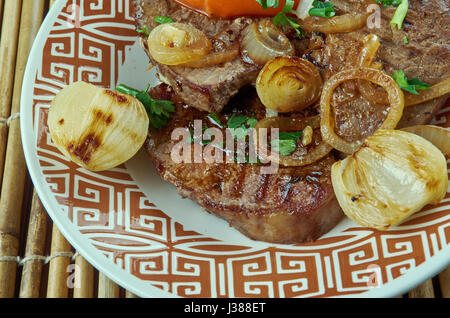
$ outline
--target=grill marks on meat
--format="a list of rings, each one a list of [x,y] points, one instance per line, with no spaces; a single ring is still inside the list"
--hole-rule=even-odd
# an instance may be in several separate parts
[[[236,97],[230,100],[243,87],[253,82],[260,70],[237,60],[210,68],[198,69],[158,65],[162,79],[173,88],[161,85],[152,90],[153,98],[172,99],[178,109],[166,128],[150,133],[146,145],[150,157],[163,179],[175,185],[181,195],[196,202],[207,211],[226,220],[239,231],[253,239],[279,243],[297,243],[315,240],[335,226],[343,215],[335,197],[330,178],[330,167],[335,161],[332,155],[310,166],[299,168],[281,167],[276,175],[264,175],[260,173],[260,166],[247,164],[175,164],[170,157],[170,151],[173,144],[169,137],[175,128],[186,127],[196,119],[203,119],[203,123],[209,123],[203,111],[218,113],[224,123],[234,111],[248,115],[254,113],[259,120],[265,116],[265,111],[252,89],[243,91]],[[404,70],[408,78],[416,77],[430,84],[434,84],[450,76],[449,33],[450,21],[448,3],[444,0],[410,1],[410,8],[402,30],[392,29],[389,24],[395,8],[382,8],[382,25],[380,29],[363,29],[347,34],[327,35],[323,47],[308,54],[308,58],[319,65],[322,76],[326,79],[341,70],[354,67],[362,45],[361,40],[368,33],[378,33],[382,44],[376,59],[390,75],[396,70]],[[204,31],[213,41],[215,51],[225,50],[235,43],[242,29],[254,20],[244,18],[229,20],[214,20],[186,9],[168,0],[134,0],[138,9],[137,20],[138,26],[156,27],[153,18],[157,15],[168,16],[179,22],[189,23]],[[371,105],[361,97],[341,105],[335,114],[337,132],[349,139],[360,139],[374,132],[385,118],[387,107]],[[445,101],[446,96],[424,104],[406,108],[400,127],[429,123]],[[365,10],[360,0],[333,0],[338,14]],[[336,101],[343,95],[340,87],[335,94]],[[296,41],[296,46],[304,49],[304,43]],[[406,36],[410,44],[405,45],[402,39]]]
[[[311,166],[291,168],[280,167],[278,173],[271,175],[260,174],[261,165],[232,163],[228,164],[187,163],[175,164],[170,157],[170,150],[174,143],[169,137],[174,128],[188,127],[194,119],[202,119],[204,123],[210,123],[203,112],[185,107],[173,95],[172,99],[176,102],[177,111],[168,126],[159,131],[150,133],[146,146],[152,160],[163,179],[174,184],[181,195],[196,202],[207,211],[225,220],[248,237],[257,240],[279,243],[296,243],[316,240],[335,226],[343,215],[334,195],[330,175],[331,166],[335,161],[331,155]],[[253,88],[241,92],[220,115],[223,124],[235,112],[250,115],[256,114],[256,118],[261,120],[265,115],[264,108],[259,101]],[[151,95],[155,98],[167,96],[168,86],[162,85],[153,89]],[[239,110],[232,106],[239,105]]]

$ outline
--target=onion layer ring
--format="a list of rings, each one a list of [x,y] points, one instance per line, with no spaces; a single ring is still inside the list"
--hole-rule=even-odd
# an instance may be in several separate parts
[[[370,34],[365,36],[363,40],[363,48],[360,55],[359,59],[359,66],[364,67],[376,68],[373,64],[374,59],[380,46],[380,42],[378,36],[374,34]],[[387,96],[385,92],[381,93],[369,82],[363,80],[359,80],[358,83],[360,93],[364,98],[372,103],[380,105],[387,105],[389,102]]]
[[[320,116],[313,116],[315,117],[303,118],[275,117],[266,118],[262,120],[255,126],[254,133],[254,141],[258,150],[258,154],[266,160],[277,163],[283,166],[293,167],[296,166],[304,166],[309,165],[323,158],[330,153],[333,148],[328,144],[326,142],[322,141],[315,147],[309,151],[306,155],[301,157],[287,156],[283,156],[268,150],[268,146],[260,143],[258,148],[259,134],[259,130],[262,128],[268,129],[275,128],[292,131],[302,131],[309,126],[315,129],[320,128]]]
[[[384,88],[388,94],[390,109],[386,119],[379,129],[394,129],[402,117],[404,108],[404,94],[396,82],[388,75],[382,71],[369,68],[361,67],[342,71],[336,74],[327,81],[324,86],[320,102],[321,114],[321,128],[322,138],[334,148],[346,154],[352,154],[360,148],[362,141],[349,142],[337,134],[334,129],[335,127],[331,112],[331,100],[335,89],[341,84],[350,80],[367,80]]]
[[[419,95],[409,94],[405,94],[405,106],[412,106],[423,103],[428,101],[442,96],[450,92],[450,78],[448,78],[443,81],[433,86],[427,90],[421,91]]]
[[[359,29],[366,25],[368,16],[368,14],[366,13],[357,14],[353,13],[350,13],[339,16],[336,16],[331,18],[317,17],[309,17],[303,20],[299,21],[299,23],[302,29],[309,32],[315,31],[320,32],[325,34],[346,33],[354,31]]]
[[[238,57],[240,53],[239,46],[234,44],[230,49],[222,52],[213,52],[198,60],[180,65],[181,66],[192,68],[202,68],[209,67],[220,64],[232,61]]]

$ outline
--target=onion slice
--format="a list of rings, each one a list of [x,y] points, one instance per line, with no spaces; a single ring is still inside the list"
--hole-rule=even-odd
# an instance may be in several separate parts
[[[244,29],[241,39],[241,44],[242,54],[244,61],[257,64],[261,66],[265,64],[274,57],[281,56],[290,56],[294,55],[295,51],[294,47],[287,37],[273,24],[271,20],[266,19],[259,22],[255,22]]]
[[[409,94],[411,93],[405,94],[405,106],[411,106],[423,103],[434,99],[442,96],[446,94],[450,93],[450,77],[443,81],[433,86],[427,90],[421,91],[419,95]]]
[[[200,59],[193,62],[182,64],[181,66],[193,68],[201,68],[210,67],[216,65],[221,64],[235,60],[239,55],[240,51],[238,45],[234,45],[228,50],[221,52],[213,52]]]
[[[313,116],[315,117],[303,118],[275,117],[266,118],[258,122],[254,130],[254,141],[260,156],[266,160],[271,162],[275,162],[283,166],[287,166],[291,167],[296,166],[304,166],[309,165],[323,158],[331,152],[332,147],[322,140],[319,140],[317,145],[309,147],[306,155],[302,156],[295,155],[295,153],[289,156],[283,156],[269,150],[266,144],[260,142],[258,147],[258,141],[260,141],[260,129],[270,129],[277,128],[281,131],[302,131],[308,126],[317,131],[314,138],[317,140],[317,136],[318,134],[320,139],[320,132],[318,132],[320,125],[320,116]]]
[[[375,57],[380,46],[380,42],[378,36],[374,34],[370,34],[365,36],[363,40],[363,47],[359,59],[359,66],[363,67],[378,68],[373,65]],[[380,105],[387,105],[389,102],[386,92],[381,92],[374,87],[369,81],[359,80],[358,83],[360,93],[364,98],[372,103]]]
[[[368,15],[367,13],[349,13],[339,16],[335,16],[331,18],[317,17],[316,16],[312,17],[311,16],[299,21],[300,26],[303,30],[311,32],[314,31],[320,32],[325,34],[346,33],[354,31],[359,29],[366,25],[367,21]]]
[[[407,127],[400,130],[404,131],[409,132],[420,136],[428,140],[440,150],[445,155],[450,155],[450,131],[442,127],[430,125],[416,125],[418,126]]]
[[[309,17],[309,12],[313,5],[314,0],[301,0],[296,10],[296,14],[298,18],[303,20],[304,19],[308,17]]]
[[[352,69],[345,70],[338,73],[333,76],[325,83],[320,101],[321,113],[321,130],[323,139],[337,150],[347,154],[352,154],[360,148],[362,141],[349,142],[337,134],[334,129],[335,126],[334,119],[331,113],[331,102],[334,90],[343,83],[350,80],[367,80],[384,88],[388,94],[390,106],[389,112],[386,119],[379,129],[395,129],[403,114],[404,104],[404,96],[402,91],[396,82],[388,75],[382,71],[369,68],[360,67]]]
[[[148,38],[148,49],[151,56],[156,62],[167,65],[178,65],[196,61],[206,56],[212,49],[212,43],[202,31],[190,25],[181,23],[170,23],[166,24],[162,24],[153,29]]]

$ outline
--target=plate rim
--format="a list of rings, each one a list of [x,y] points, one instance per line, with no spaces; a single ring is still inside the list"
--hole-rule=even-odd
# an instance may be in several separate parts
[[[47,213],[65,238],[75,249],[82,256],[94,267],[100,272],[119,285],[142,298],[154,297],[173,298],[180,298],[180,296],[167,292],[141,280],[127,272],[109,260],[98,250],[92,244],[87,238],[83,236],[63,214],[58,212],[58,205],[54,196],[49,189],[45,182],[45,178],[39,165],[39,160],[35,143],[35,129],[25,129],[26,124],[33,124],[33,113],[25,110],[32,108],[32,96],[35,74],[40,64],[35,56],[41,56],[49,31],[58,15],[68,0],[58,0],[49,11],[42,23],[36,36],[30,51],[23,78],[20,107],[20,125],[22,145],[27,168],[35,189]],[[450,265],[450,245],[447,245],[421,264],[409,270],[399,277],[380,286],[358,294],[337,296],[337,298],[389,298],[401,295],[441,272],[446,267]],[[108,260],[107,263],[101,259]]]

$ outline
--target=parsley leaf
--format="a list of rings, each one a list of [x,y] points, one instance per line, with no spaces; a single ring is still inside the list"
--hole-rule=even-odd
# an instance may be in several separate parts
[[[382,4],[383,6],[383,7],[400,5],[402,1],[403,0],[376,0],[374,1],[378,4]]]
[[[279,153],[280,155],[284,156],[288,156],[292,154],[297,148],[297,142],[301,136],[302,136],[303,132],[280,132],[279,135],[279,139],[272,140],[271,142],[272,150]]]
[[[336,15],[336,13],[334,9],[334,4],[331,2],[323,2],[316,0],[313,3],[313,7],[310,9],[309,14],[311,16],[317,16],[321,17],[330,18]]]
[[[274,8],[278,8],[279,2],[278,0],[256,0],[262,7],[265,10],[272,7]]]
[[[165,126],[172,115],[171,114],[175,112],[175,107],[173,102],[168,100],[159,100],[151,98],[147,92],[148,90],[139,91],[139,90],[129,87],[123,84],[121,84],[116,87],[116,90],[120,92],[125,94],[130,95],[138,99],[144,106],[148,115],[149,119],[150,129],[157,130]]]
[[[156,16],[154,20],[156,22],[161,24],[172,23],[175,21],[172,18],[163,16]]]
[[[233,114],[228,121],[228,127],[231,128],[238,128],[245,124],[248,119],[248,117],[244,115],[241,115]]]
[[[425,90],[430,89],[431,85],[425,83],[418,79],[419,78],[408,79],[402,70],[400,70],[393,73],[392,78],[397,82],[401,89],[402,89],[413,94],[419,95],[418,94],[420,93],[416,90]]]
[[[278,13],[273,19],[274,25],[279,26],[289,26],[293,28],[296,32],[299,38],[303,37],[305,33],[300,27],[300,26],[293,17],[288,16],[288,14],[293,14],[295,13],[293,9],[295,2],[294,0],[286,0],[285,5],[281,12]],[[265,10],[269,8],[278,8],[279,4],[279,0],[256,0],[262,7]]]
[[[223,128],[223,126],[220,119],[217,114],[209,114],[207,117],[211,123],[219,127],[219,128]]]
[[[288,156],[292,154],[296,149],[297,148],[296,141],[293,139],[288,139],[284,140],[280,139],[276,139],[276,140],[271,141],[272,150],[279,153],[282,156]]]
[[[142,28],[137,27],[136,30],[137,33],[143,34],[148,37],[150,35],[151,29],[149,30],[146,29],[148,28],[144,25]]]

